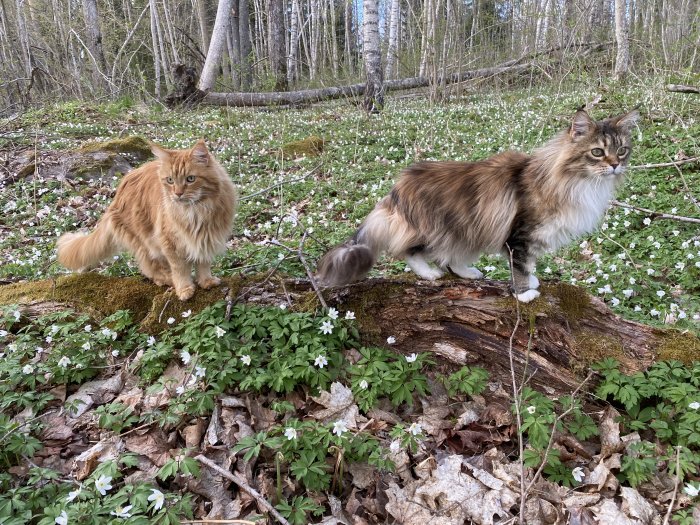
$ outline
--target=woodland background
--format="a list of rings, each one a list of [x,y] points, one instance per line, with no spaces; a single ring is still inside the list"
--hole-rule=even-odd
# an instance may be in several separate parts
[[[0,112],[5,113],[27,102],[54,99],[118,97],[127,94],[159,98],[173,88],[173,67],[182,63],[203,72],[199,87],[205,91],[273,91],[342,85],[368,79],[379,88],[382,80],[420,77],[432,87],[432,96],[445,97],[447,80],[466,71],[499,65],[510,66],[526,57],[556,54],[560,61],[537,61],[530,70],[544,81],[581,70],[595,76],[699,71],[700,16],[696,0],[364,0],[221,0],[218,4],[212,0],[0,0]]]

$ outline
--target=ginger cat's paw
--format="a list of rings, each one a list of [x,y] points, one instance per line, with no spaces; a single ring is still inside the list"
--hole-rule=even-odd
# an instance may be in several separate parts
[[[180,289],[176,289],[176,294],[181,301],[186,301],[191,298],[194,294],[196,289],[194,285],[189,285]]]
[[[201,288],[205,289],[209,289],[217,286],[221,284],[221,279],[213,276],[209,276],[209,277],[198,279],[197,282]]]

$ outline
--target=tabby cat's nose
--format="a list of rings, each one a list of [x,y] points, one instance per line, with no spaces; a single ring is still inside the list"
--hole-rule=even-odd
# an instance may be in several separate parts
[[[619,165],[619,163],[611,163],[610,165],[613,169],[614,171]]]

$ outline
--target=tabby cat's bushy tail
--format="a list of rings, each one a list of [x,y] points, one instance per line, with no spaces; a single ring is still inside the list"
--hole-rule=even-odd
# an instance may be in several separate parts
[[[95,230],[88,234],[80,233],[64,233],[57,242],[57,258],[60,263],[67,268],[76,271],[90,268],[118,252],[118,246],[114,238],[110,221],[102,219],[98,224]]]
[[[380,254],[389,247],[391,232],[391,211],[381,202],[367,217],[361,226],[350,239],[333,248],[322,257],[318,264],[316,277],[323,286],[342,286],[359,280],[365,277],[375,263]]]

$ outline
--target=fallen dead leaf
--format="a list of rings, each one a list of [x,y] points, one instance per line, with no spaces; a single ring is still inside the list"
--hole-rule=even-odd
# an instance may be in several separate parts
[[[358,429],[359,410],[357,406],[354,402],[354,398],[352,392],[349,388],[338,382],[332,383],[330,392],[326,391],[322,391],[318,397],[311,397],[316,403],[326,408],[314,412],[310,415],[321,422],[328,423],[343,420],[348,429]]]
[[[661,521],[661,517],[651,503],[648,502],[636,489],[629,487],[621,487],[620,492],[622,500],[621,510],[635,520],[632,522],[639,525],[660,525]]]
[[[90,448],[74,458],[72,473],[76,480],[81,481],[89,476],[96,466],[99,463],[116,459],[124,451],[124,442],[116,437],[98,442]]]
[[[134,453],[144,456],[157,466],[161,467],[171,456],[170,452],[173,446],[168,443],[167,437],[160,428],[153,428],[142,434],[135,432],[124,436],[125,448]]]
[[[67,411],[69,416],[75,420],[95,405],[100,405],[112,401],[118,394],[121,390],[124,384],[124,373],[119,373],[109,378],[91,381],[83,384],[76,393],[68,397],[65,404],[69,407]]]
[[[619,412],[611,406],[608,406],[604,412],[599,426],[601,449],[600,455],[605,458],[616,452],[620,451],[622,447],[620,436],[620,423],[619,425],[620,416]]]

